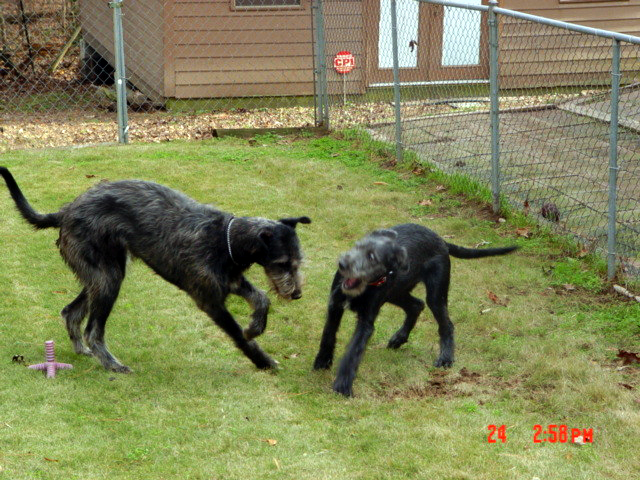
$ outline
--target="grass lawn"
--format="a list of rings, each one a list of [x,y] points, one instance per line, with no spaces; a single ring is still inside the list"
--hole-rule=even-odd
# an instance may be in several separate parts
[[[105,335],[112,352],[135,372],[128,376],[105,371],[95,359],[74,355],[58,312],[79,292],[78,285],[56,251],[56,230],[33,231],[18,215],[4,185],[0,193],[0,479],[367,479],[622,479],[640,478],[638,446],[640,427],[640,368],[622,367],[616,356],[617,350],[640,351],[640,306],[606,293],[608,288],[568,246],[518,218],[498,223],[482,206],[427,175],[415,175],[410,169],[380,167],[390,160],[383,148],[360,141],[358,136],[292,139],[269,135],[250,140],[227,138],[209,141],[6,153],[0,162],[10,168],[27,197],[38,211],[53,212],[101,179],[139,178],[163,183],[235,214],[275,218],[308,214],[314,223],[297,227],[306,256],[303,299],[291,302],[273,299],[267,330],[257,341],[282,364],[278,373],[258,371],[184,293],[159,278],[141,262],[132,261]],[[317,373],[311,370],[323,325],[328,291],[338,255],[371,229],[403,222],[422,223],[463,246],[520,244],[522,250],[506,257],[453,261],[450,313],[456,327],[457,363],[448,372],[431,367],[438,352],[436,323],[425,310],[408,344],[397,351],[386,350],[386,342],[404,319],[401,311],[390,305],[383,309],[356,380],[353,400],[340,397],[330,391],[335,370]],[[52,380],[11,361],[14,355],[23,355],[27,365],[43,361],[43,341],[55,339],[57,360],[75,365]],[[535,425],[593,429],[593,442],[582,446],[567,441],[535,443]],[[346,313],[336,353],[341,356],[354,326],[353,315]],[[229,298],[229,310],[246,326],[250,308],[238,298]],[[489,425],[506,426],[506,442],[488,443]],[[264,290],[268,284],[258,265],[247,275]],[[516,233],[527,228],[529,239]]]

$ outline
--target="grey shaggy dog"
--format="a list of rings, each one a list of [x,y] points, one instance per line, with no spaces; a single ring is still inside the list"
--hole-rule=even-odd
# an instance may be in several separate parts
[[[35,211],[26,200],[10,172],[1,166],[0,171],[21,215],[38,229],[54,227],[60,229],[57,245],[63,258],[84,287],[77,297],[61,311],[69,336],[77,353],[95,356],[106,369],[125,373],[132,371],[109,352],[104,341],[105,324],[118,295],[125,273],[128,255],[139,258],[163,278],[188,293],[202,310],[231,337],[239,349],[260,369],[276,367],[276,362],[260,348],[253,338],[261,334],[266,326],[269,301],[265,293],[252,285],[242,273],[255,263],[261,265],[277,294],[286,299],[301,298],[301,278],[299,272],[302,256],[295,228],[298,223],[311,223],[308,217],[285,218],[277,221],[256,217],[237,217],[197,202],[181,193],[156,183],[134,180],[99,183],[55,213],[41,214]],[[252,321],[244,331],[225,307],[225,300],[230,293],[243,297],[253,308]],[[80,325],[88,314],[88,322],[82,336]]]
[[[326,321],[319,350],[314,363],[314,369],[329,369],[333,361],[337,333],[346,305],[357,314],[356,328],[345,355],[341,361],[333,387],[336,392],[348,396],[352,396],[352,386],[367,343],[374,330],[374,322],[382,306],[388,302],[402,308],[406,315],[404,323],[388,342],[388,348],[396,349],[408,341],[409,336],[425,306],[423,301],[410,294],[419,282],[424,283],[427,291],[426,301],[438,324],[440,340],[440,354],[434,365],[440,367],[450,367],[454,360],[454,327],[449,317],[447,304],[450,279],[450,256],[467,259],[507,254],[518,247],[471,249],[457,246],[446,242],[432,230],[417,224],[402,224],[386,229],[376,230],[356,243],[354,247],[340,257],[331,290]]]

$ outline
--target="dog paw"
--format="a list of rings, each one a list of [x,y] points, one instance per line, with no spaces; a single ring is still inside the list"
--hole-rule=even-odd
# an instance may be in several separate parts
[[[110,367],[108,369],[117,373],[121,373],[128,374],[132,373],[131,369],[125,365],[119,364],[117,364]]]
[[[346,397],[352,397],[353,395],[352,386],[349,382],[338,380],[336,380],[333,385],[333,390],[337,393],[342,395]]]
[[[440,368],[451,368],[454,362],[453,359],[442,358],[438,358],[434,363],[434,366]]]
[[[314,370],[325,370],[330,368],[333,362],[333,358],[326,358],[319,356],[315,359],[313,367]]]
[[[269,357],[265,357],[265,358],[261,360],[262,361],[256,363],[256,367],[261,370],[273,370],[275,371],[279,370],[280,364],[279,362]]]
[[[91,356],[93,355],[91,349],[83,345],[77,346],[79,345],[75,345],[74,348],[75,353],[81,355]]]
[[[402,335],[395,334],[389,341],[387,347],[388,348],[393,349],[397,349],[407,342],[408,338],[406,336]]]

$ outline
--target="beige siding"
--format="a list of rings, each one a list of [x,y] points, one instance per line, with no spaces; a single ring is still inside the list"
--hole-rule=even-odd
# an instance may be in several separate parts
[[[162,39],[163,39],[162,0],[148,0],[123,3],[123,26],[125,41],[125,58],[126,74],[133,84],[151,98],[156,99],[163,96],[163,71],[164,67]],[[81,0],[80,5],[80,11],[84,39],[114,66],[113,11],[103,0]]]
[[[302,0],[301,8],[257,10],[233,10],[230,0],[191,0],[187,1],[166,1],[166,8],[171,11],[167,14],[171,19],[171,32],[167,37],[170,45],[165,45],[165,55],[173,58],[172,71],[164,71],[167,78],[173,75],[173,84],[166,82],[167,91],[177,98],[202,98],[236,96],[291,95],[313,95],[313,51],[311,21],[311,0]]]
[[[501,85],[505,87],[529,87],[549,85],[593,85],[605,83],[610,79],[611,64],[610,60],[611,44],[609,40],[513,19],[509,17],[501,17],[500,32],[500,61]],[[607,2],[561,3],[557,0],[501,0],[501,7],[586,26],[640,36],[640,0]],[[622,49],[623,67],[634,64],[638,68],[640,47]]]
[[[358,0],[327,0],[323,1],[325,17],[325,31],[326,45],[328,94],[346,94],[364,93],[365,89],[366,65],[366,57],[363,2]],[[347,74],[338,74],[333,67],[333,61],[336,54],[341,51],[349,51],[354,55],[356,67]]]

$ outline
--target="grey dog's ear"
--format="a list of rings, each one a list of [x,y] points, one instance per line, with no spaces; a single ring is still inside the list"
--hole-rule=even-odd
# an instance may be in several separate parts
[[[295,229],[295,228],[298,223],[307,224],[311,223],[311,219],[310,218],[306,216],[301,216],[303,217],[292,217],[280,219],[279,222],[284,224],[290,227]]]
[[[374,231],[369,235],[376,236],[383,236],[391,239],[394,240],[397,238],[397,232],[393,230],[387,229],[379,229]]]

